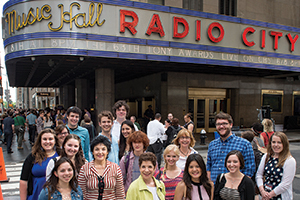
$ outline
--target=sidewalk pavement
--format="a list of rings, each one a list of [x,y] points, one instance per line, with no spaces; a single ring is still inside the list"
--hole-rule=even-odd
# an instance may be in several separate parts
[[[209,143],[213,140],[214,140],[214,133],[207,133],[206,135],[207,137],[205,141],[205,145],[201,145],[200,142],[200,134],[195,134],[195,137],[196,143],[194,147],[194,149],[198,151],[203,150],[207,150],[208,148]],[[300,142],[300,129],[296,129],[298,130],[287,130],[281,131],[285,133],[286,133],[287,136],[290,143],[293,142]],[[244,129],[245,132],[248,129]]]

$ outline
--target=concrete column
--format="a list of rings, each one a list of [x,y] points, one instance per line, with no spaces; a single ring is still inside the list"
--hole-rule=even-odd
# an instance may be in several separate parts
[[[63,86],[60,86],[59,89],[59,102],[56,103],[58,104],[63,104],[64,97],[63,94]]]
[[[82,109],[88,107],[88,99],[90,98],[89,87],[89,81],[86,79],[76,79],[75,82],[75,86],[77,94],[76,95],[76,106]]]
[[[102,110],[107,110],[111,111],[113,105],[115,101],[115,91],[114,74],[114,70],[107,68],[100,68],[95,70],[95,101],[97,113],[97,116]]]
[[[74,106],[75,104],[75,89],[74,85],[64,85],[63,88],[63,94],[62,94],[64,98],[63,99],[63,103],[65,109],[66,107],[66,109],[71,106]]]

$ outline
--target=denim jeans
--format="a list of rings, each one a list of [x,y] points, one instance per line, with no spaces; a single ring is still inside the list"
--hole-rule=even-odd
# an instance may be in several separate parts
[[[5,133],[5,137],[7,144],[7,152],[13,151],[11,149],[12,141],[13,133]]]

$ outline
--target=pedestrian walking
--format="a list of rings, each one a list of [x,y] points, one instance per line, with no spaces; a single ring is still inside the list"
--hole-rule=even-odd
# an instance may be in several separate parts
[[[26,121],[25,121],[24,117],[20,116],[20,114],[18,111],[16,114],[16,117],[14,117],[14,129],[17,136],[17,138],[18,150],[22,150],[23,149],[22,145],[24,136],[25,130]]]
[[[12,148],[11,150],[13,136],[14,130],[14,121],[12,117],[13,116],[13,112],[12,111],[8,111],[8,117],[6,117],[3,121],[2,127],[4,132],[5,137],[5,141],[7,145],[7,153],[11,154],[12,152],[13,154]]]

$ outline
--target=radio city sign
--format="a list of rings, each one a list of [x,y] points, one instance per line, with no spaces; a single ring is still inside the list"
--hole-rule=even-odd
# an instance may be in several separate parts
[[[300,49],[297,45],[298,37],[298,29],[296,28],[237,18],[207,13],[190,11],[162,6],[157,6],[149,9],[149,4],[126,1],[121,5],[112,1],[96,1],[92,2],[82,1],[59,1],[53,0],[48,2],[42,1],[30,1],[4,6],[3,16],[5,20],[4,39],[6,54],[35,48],[52,48],[51,42],[46,42],[51,38],[57,40],[72,40],[72,48],[89,49],[81,40],[90,43],[104,42],[108,46],[114,47],[117,41],[125,45],[138,45],[144,47],[152,46],[172,49],[173,52],[181,52],[180,49],[189,50],[206,51],[212,58],[213,52],[230,53],[229,60],[244,62],[238,59],[242,54],[251,55],[255,58],[261,56],[265,64],[275,64],[269,61],[275,58],[278,53],[280,59],[288,59],[278,63],[288,66],[299,66]],[[292,65],[284,64],[291,60],[298,65]],[[252,58],[247,58],[247,62],[251,62]],[[55,48],[63,48],[56,44]],[[220,55],[221,61],[224,56]],[[177,54],[173,56],[183,56]],[[17,37],[21,35],[25,37]]]

